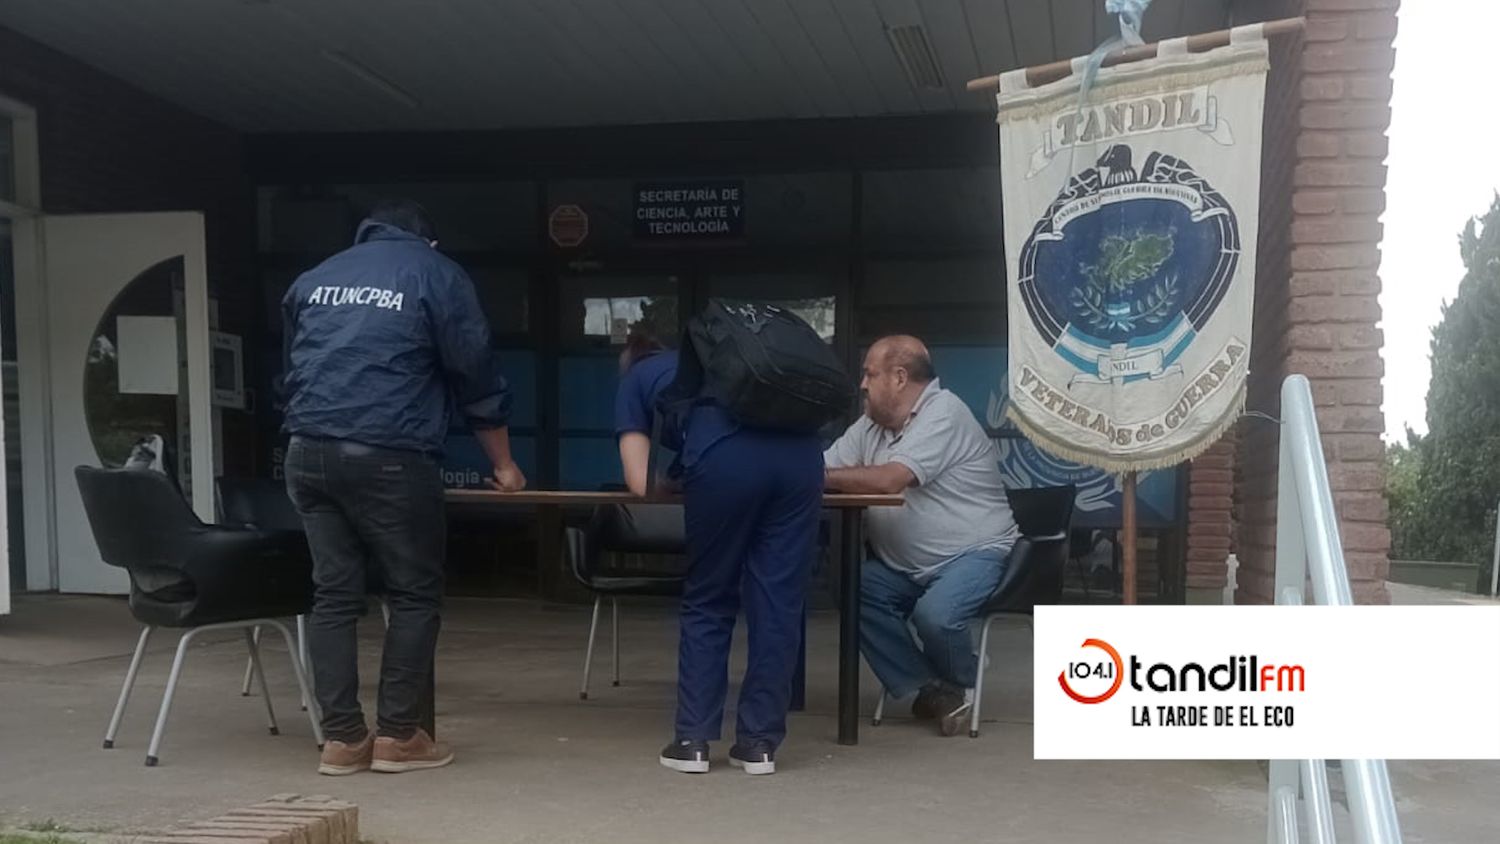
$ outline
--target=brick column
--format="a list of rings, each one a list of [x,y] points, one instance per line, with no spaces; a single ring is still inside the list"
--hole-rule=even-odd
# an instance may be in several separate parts
[[[1190,463],[1188,475],[1188,530],[1186,552],[1186,586],[1188,603],[1220,603],[1227,580],[1226,558],[1231,553],[1234,524],[1232,511],[1233,497],[1235,438],[1232,432]]]
[[[1267,101],[1267,144],[1250,408],[1279,413],[1279,383],[1287,373],[1305,374],[1311,382],[1356,602],[1385,603],[1389,543],[1384,496],[1381,333],[1378,276],[1388,130],[1397,0],[1304,0],[1307,28],[1304,40],[1275,48]],[[1252,419],[1242,424],[1238,496],[1240,503],[1240,602],[1270,602],[1275,553],[1276,426]]]

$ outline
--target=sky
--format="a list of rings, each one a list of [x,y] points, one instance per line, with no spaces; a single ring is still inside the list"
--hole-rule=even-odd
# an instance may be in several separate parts
[[[1430,330],[1440,319],[1441,305],[1455,296],[1463,271],[1456,240],[1466,221],[1486,211],[1500,185],[1500,162],[1495,139],[1500,137],[1500,112],[1487,92],[1492,89],[1493,65],[1483,59],[1500,50],[1493,34],[1500,30],[1500,5],[1489,0],[1407,0],[1400,7],[1389,147],[1387,193],[1381,268],[1384,340],[1386,436],[1392,440],[1402,438],[1406,425],[1421,433],[1426,431],[1425,406],[1430,370]]]

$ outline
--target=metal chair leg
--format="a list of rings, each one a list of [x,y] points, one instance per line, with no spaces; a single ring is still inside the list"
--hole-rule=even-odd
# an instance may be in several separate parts
[[[244,637],[249,650],[251,660],[255,675],[259,678],[259,684],[267,712],[268,728],[269,733],[274,736],[279,735],[279,728],[275,716],[273,704],[262,664],[260,658],[258,642],[251,628],[244,628]]]
[[[612,663],[613,673],[612,686],[617,687],[621,686],[619,614],[618,598],[612,597],[612,631],[613,659]]]
[[[299,614],[296,618],[297,653],[305,676],[311,681],[312,674],[307,633],[307,615]],[[310,701],[304,694],[301,703],[301,710],[309,711]]]
[[[241,692],[241,696],[250,696],[254,671],[254,663],[247,657]],[[261,632],[258,626],[254,628],[253,635],[256,643],[258,644]]]
[[[880,726],[883,720],[884,711],[888,696],[887,692],[883,684],[879,691],[878,701],[871,722],[872,726]]]
[[[981,706],[985,672],[988,655],[988,643],[991,626],[997,616],[992,614],[986,616],[982,628],[976,671],[976,682],[973,691],[973,698],[969,736],[976,739],[979,735],[979,727],[981,715]]]
[[[294,675],[303,698],[316,703],[310,691],[305,673],[290,631],[282,622],[268,619],[267,623],[280,633],[287,647]],[[320,721],[320,713],[314,704],[308,710],[310,724],[317,746],[321,749],[325,742]]]
[[[184,633],[180,639],[159,710],[145,762],[147,767],[155,767],[159,760],[159,750],[168,716],[182,668],[187,648],[193,638],[205,628],[195,628]]]
[[[592,616],[583,670],[583,676],[581,689],[579,695],[580,700],[587,700],[592,658],[597,630],[602,599],[602,595],[597,595],[593,608]]]
[[[103,741],[103,749],[111,749],[114,745],[114,741],[142,662],[149,638],[154,628],[148,625],[143,628],[130,662],[124,682]]]

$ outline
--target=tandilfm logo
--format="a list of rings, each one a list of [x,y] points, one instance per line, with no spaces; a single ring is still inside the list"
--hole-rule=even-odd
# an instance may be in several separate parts
[[[1075,701],[1085,704],[1096,704],[1106,701],[1118,691],[1124,678],[1124,668],[1120,654],[1113,646],[1102,640],[1091,638],[1084,640],[1082,647],[1103,650],[1112,661],[1091,663],[1084,661],[1070,662],[1065,670],[1059,674],[1058,681],[1064,692]],[[1067,680],[1069,676],[1076,680],[1113,680],[1105,692],[1095,695],[1084,695],[1074,690]]]
[[[1175,665],[1159,662],[1147,666],[1135,655],[1129,655],[1128,664],[1115,647],[1100,639],[1088,638],[1080,647],[1100,650],[1109,658],[1092,661],[1081,659],[1069,662],[1058,678],[1059,686],[1073,700],[1083,704],[1097,704],[1108,700],[1118,692],[1127,676],[1133,690],[1163,693],[1188,692],[1302,692],[1306,690],[1306,672],[1302,665],[1262,664],[1259,656],[1230,655],[1224,662],[1207,667],[1196,661]],[[1096,691],[1107,683],[1102,692]]]

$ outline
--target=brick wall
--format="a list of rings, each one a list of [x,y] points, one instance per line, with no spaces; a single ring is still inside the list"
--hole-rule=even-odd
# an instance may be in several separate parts
[[[1252,409],[1279,414],[1279,384],[1288,372],[1305,374],[1311,381],[1355,597],[1358,602],[1386,602],[1389,536],[1383,492],[1382,375],[1378,264],[1384,194],[1386,145],[1397,0],[1305,0],[1301,5],[1308,22],[1305,38],[1276,44],[1268,93],[1260,257],[1249,402]],[[1237,478],[1240,602],[1262,603],[1273,599],[1277,431],[1274,425],[1252,418],[1242,423]]]
[[[1235,455],[1235,438],[1232,432],[1193,461],[1188,470],[1188,503],[1189,523],[1185,556],[1185,577],[1187,590],[1223,590],[1227,579],[1226,559],[1233,549],[1234,520],[1233,515],[1233,490]]]
[[[220,301],[221,328],[252,337],[262,330],[254,266],[254,192],[245,170],[241,135],[227,128],[192,114],[10,30],[0,27],[0,93],[33,107],[37,113],[43,211],[54,214],[192,210],[204,211],[210,293]],[[253,426],[239,414],[225,413],[225,470],[250,472],[253,464]]]

